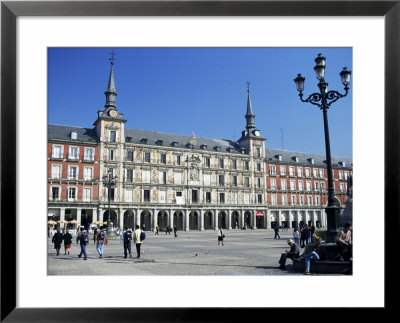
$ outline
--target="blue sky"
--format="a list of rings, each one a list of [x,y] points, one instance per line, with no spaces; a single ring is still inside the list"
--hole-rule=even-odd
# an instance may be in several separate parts
[[[300,101],[293,79],[300,73],[305,77],[305,97],[318,90],[314,71],[315,59],[320,52],[327,58],[326,80],[329,84],[329,89],[344,92],[339,74],[344,66],[352,71],[352,48],[48,48],[48,123],[92,128],[98,111],[104,107],[106,90],[110,68],[110,51],[116,52],[114,68],[117,97],[117,108],[127,120],[125,127],[186,135],[194,134],[199,137],[238,140],[246,124],[245,118],[247,99],[247,81],[251,83],[251,98],[256,126],[267,139],[265,143],[266,147],[325,155],[325,148],[322,112],[316,106]],[[352,83],[349,95],[333,104],[328,112],[332,156],[352,157]]]

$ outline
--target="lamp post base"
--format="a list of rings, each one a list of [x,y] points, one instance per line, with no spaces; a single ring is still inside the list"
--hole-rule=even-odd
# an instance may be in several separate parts
[[[110,240],[116,240],[121,238],[116,234],[114,230],[111,230],[111,228],[107,228],[106,233],[107,235],[107,239]]]
[[[327,216],[327,231],[325,235],[325,242],[328,243],[336,243],[337,231],[336,215],[340,212],[340,208],[335,205],[332,206],[330,206],[326,207],[325,211]]]

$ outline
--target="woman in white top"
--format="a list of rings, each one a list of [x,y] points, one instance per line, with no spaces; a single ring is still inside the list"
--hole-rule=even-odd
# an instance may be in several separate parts
[[[296,227],[293,232],[293,237],[294,243],[297,243],[295,244],[300,245],[300,234],[297,228],[298,227]]]
[[[219,246],[221,241],[222,242],[222,246],[224,246],[224,245],[223,241],[224,237],[223,231],[221,227],[219,227],[218,232],[218,244]]]

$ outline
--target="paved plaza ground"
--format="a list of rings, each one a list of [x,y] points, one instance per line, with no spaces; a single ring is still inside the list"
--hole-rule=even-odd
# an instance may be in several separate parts
[[[48,242],[48,275],[177,275],[181,276],[190,275],[253,275],[303,275],[303,272],[293,268],[291,259],[287,261],[287,269],[283,271],[277,268],[280,254],[290,248],[287,244],[287,239],[292,238],[292,230],[279,232],[281,239],[274,239],[274,231],[265,229],[253,230],[224,230],[225,235],[224,246],[218,245],[217,236],[217,231],[212,230],[202,231],[180,231],[175,239],[173,232],[167,236],[164,231],[157,235],[150,231],[146,231],[147,237],[143,242],[141,258],[136,259],[136,246],[132,243],[132,252],[133,258],[124,259],[123,244],[118,240],[110,240],[104,251],[104,259],[99,259],[92,237],[87,247],[88,261],[78,257],[80,249],[75,236],[69,255],[64,255],[64,247],[59,251],[61,255],[57,256],[49,237]]]

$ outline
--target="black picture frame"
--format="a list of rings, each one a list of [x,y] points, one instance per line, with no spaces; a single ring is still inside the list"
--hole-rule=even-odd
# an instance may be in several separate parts
[[[276,1],[270,0],[248,1],[193,1],[39,1],[1,1],[1,231],[0,235],[1,269],[0,295],[1,299],[1,322],[84,322],[88,321],[115,322],[167,322],[238,321],[242,312],[248,312],[247,316],[254,319],[259,315],[263,315],[267,318],[281,309],[199,308],[94,308],[16,308],[17,290],[16,236],[17,238],[16,199],[17,185],[16,124],[16,19],[20,16],[383,16],[385,20],[385,161],[384,182],[385,224],[371,224],[371,233],[385,234],[385,308],[376,310],[381,319],[382,311],[387,312],[393,308],[388,291],[388,282],[398,280],[390,274],[391,259],[388,259],[394,249],[392,239],[397,235],[399,227],[398,207],[399,193],[399,136],[400,50],[400,0],[361,1]],[[294,300],[289,295],[287,302],[289,309],[283,309],[287,319],[292,319]],[[328,307],[322,313],[334,312],[338,317],[348,312]],[[371,267],[375,260],[371,254]],[[319,294],[323,296],[324,291],[318,290]]]

